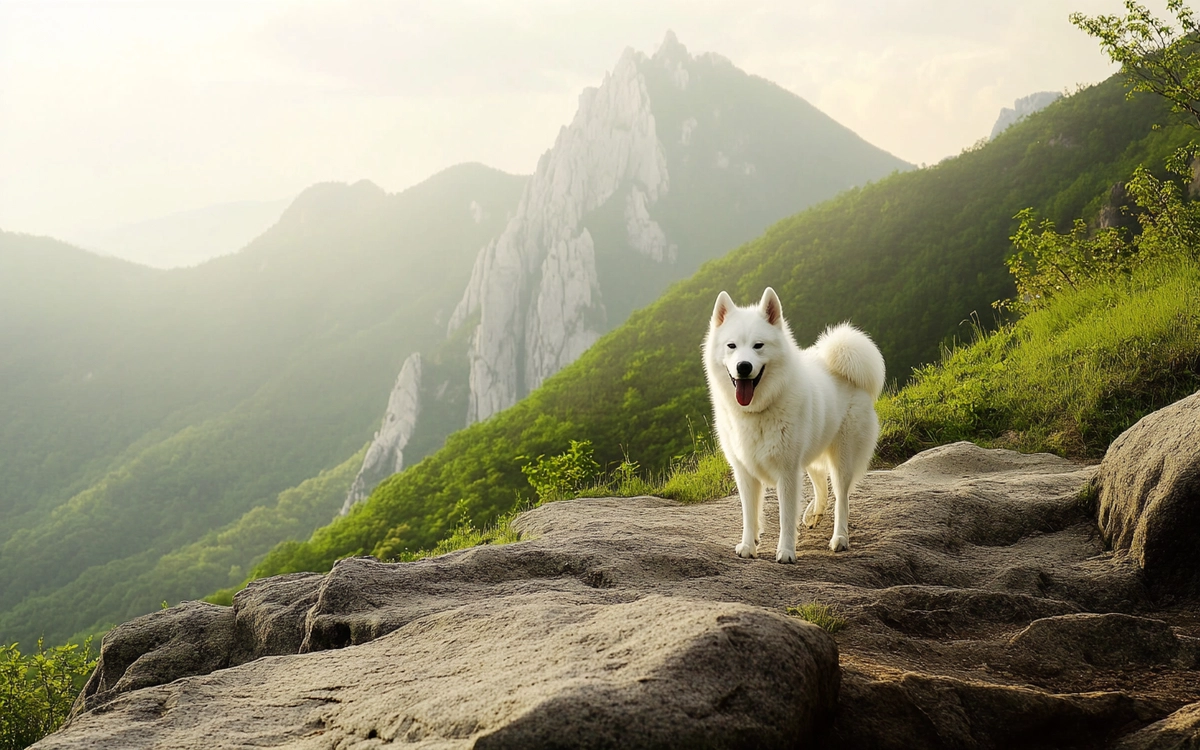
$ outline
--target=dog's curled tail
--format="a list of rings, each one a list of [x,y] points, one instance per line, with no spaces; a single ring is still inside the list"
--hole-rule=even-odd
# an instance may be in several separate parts
[[[813,348],[824,361],[831,372],[847,380],[878,398],[883,389],[885,377],[885,363],[880,351],[868,335],[847,322],[828,327],[816,341]]]

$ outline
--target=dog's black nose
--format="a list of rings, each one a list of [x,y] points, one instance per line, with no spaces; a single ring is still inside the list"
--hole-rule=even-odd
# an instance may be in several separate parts
[[[747,361],[743,361],[738,363],[736,368],[740,378],[745,378],[749,377],[753,369],[753,367],[751,363]]]

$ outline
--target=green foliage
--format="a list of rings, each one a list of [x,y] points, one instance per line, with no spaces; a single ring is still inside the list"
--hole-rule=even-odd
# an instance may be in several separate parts
[[[1156,178],[1146,167],[1138,166],[1125,188],[1133,203],[1141,232],[1133,235],[1120,228],[1108,227],[1092,231],[1083,219],[1076,219],[1068,233],[1058,233],[1053,222],[1038,218],[1033,208],[1022,209],[1015,218],[1021,223],[1011,239],[1018,251],[1005,261],[1014,278],[1018,293],[1017,300],[995,304],[1021,311],[1035,310],[1066,289],[1077,289],[1087,283],[1110,280],[1127,275],[1139,264],[1166,259],[1200,259],[1200,203],[1185,200],[1181,186],[1174,180]],[[1166,160],[1178,177],[1190,179],[1191,169],[1178,153]]]
[[[388,562],[410,562],[421,559],[438,556],[451,552],[483,545],[497,545],[513,543],[520,540],[520,534],[510,525],[516,514],[516,510],[498,518],[496,522],[481,529],[475,527],[469,519],[463,518],[448,537],[438,542],[432,549],[413,552],[403,551]]]
[[[837,610],[830,605],[822,604],[814,601],[795,606],[789,606],[786,611],[788,615],[802,619],[825,630],[832,635],[840,631],[848,624],[848,620]]]
[[[1028,205],[1057,222],[1098,210],[1115,182],[1126,180],[1139,163],[1160,161],[1187,141],[1180,129],[1150,130],[1168,112],[1164,103],[1150,96],[1127,101],[1119,79],[1084,90],[1013,126],[991,143],[932,168],[898,174],[781,221],[756,240],[707,265],[601,339],[578,359],[512,408],[450,436],[442,449],[381,484],[369,500],[304,541],[279,545],[253,572],[257,576],[302,570],[326,570],[340,557],[365,553],[389,560],[410,549],[429,549],[451,533],[464,512],[476,526],[490,523],[519,504],[529,485],[514,457],[561,454],[582,436],[591,442],[598,465],[619,467],[629,454],[640,464],[628,475],[652,479],[695,448],[691,425],[705,425],[709,406],[698,349],[717,293],[724,288],[738,299],[756,299],[767,284],[777,289],[797,340],[806,345],[829,323],[851,319],[880,343],[892,377],[903,380],[912,367],[936,359],[942,343],[954,339],[965,317],[1014,292],[1004,264],[1015,228],[1012,216]],[[708,498],[725,493],[707,489],[679,496]],[[705,463],[708,476],[719,477],[720,462]]]
[[[1178,257],[1154,261],[1134,268],[1129,275],[1097,280],[1063,291],[1020,320],[991,334],[982,332],[974,343],[947,352],[940,364],[919,368],[912,382],[896,394],[884,397],[877,405],[883,426],[878,454],[887,461],[899,461],[923,449],[958,440],[971,440],[985,446],[1049,452],[1076,457],[1100,457],[1115,437],[1147,413],[1200,389],[1200,262]]]
[[[600,466],[594,461],[594,452],[591,442],[571,440],[568,449],[562,453],[548,457],[543,454],[530,461],[527,456],[518,456],[517,461],[526,461],[520,469],[536,492],[539,504],[571,497],[587,484],[595,479],[600,472]]]
[[[0,646],[0,750],[18,750],[27,747],[58,728],[66,718],[77,695],[95,667],[96,661],[91,652],[91,639],[86,640],[81,647],[71,643],[46,649],[42,639],[38,639],[36,652],[23,656],[16,644]]]
[[[1076,219],[1068,233],[1057,233],[1054,222],[1043,218],[1039,223],[1035,210],[1026,207],[1015,216],[1020,225],[1011,239],[1018,251],[1005,261],[1014,278],[1018,294],[1015,301],[996,304],[1023,311],[1035,309],[1055,294],[1067,289],[1077,289],[1082,283],[1099,278],[1111,278],[1128,269],[1129,243],[1120,229],[1109,227],[1093,233],[1082,219]]]
[[[697,503],[728,496],[736,490],[731,471],[724,457],[709,440],[698,440],[690,453],[673,458],[667,468],[661,471],[647,471],[627,456],[610,472],[575,494],[588,497],[629,497],[652,495],[677,500],[684,503]]]
[[[1168,21],[1156,18],[1148,8],[1132,0],[1125,0],[1126,16],[1102,15],[1090,17],[1078,12],[1070,15],[1071,22],[1098,40],[1112,61],[1120,64],[1132,91],[1151,92],[1161,96],[1171,103],[1172,111],[1189,117],[1194,127],[1200,127],[1200,29],[1195,20],[1193,11],[1180,0],[1166,0],[1167,11],[1176,17],[1177,28]]]
[[[1139,166],[1127,186],[1128,191],[1137,205],[1142,209],[1137,215],[1142,232],[1133,241],[1128,257],[1147,260],[1178,258],[1200,260],[1200,203],[1184,199],[1183,189],[1177,180],[1156,178],[1148,169]],[[1167,169],[1186,182],[1192,180],[1191,148],[1179,151],[1167,160]]]
[[[687,503],[695,503],[729,496],[736,491],[736,485],[733,480],[732,473],[724,457],[721,453],[710,448],[696,453],[684,460],[673,463],[663,484],[653,494]]]

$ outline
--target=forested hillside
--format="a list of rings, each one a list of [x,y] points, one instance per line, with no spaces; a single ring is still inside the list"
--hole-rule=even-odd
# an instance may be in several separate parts
[[[355,469],[342,467],[376,428],[380,405],[404,356],[435,340],[468,278],[474,256],[514,209],[525,180],[477,165],[452,168],[401,194],[389,195],[370,183],[317,185],[299,196],[277,224],[243,251],[187,270],[156,271],[92,255],[50,240],[0,233],[0,478],[0,641],[30,642],[43,633],[52,641],[117,622],[170,601],[224,585],[279,538],[307,533],[336,514]],[[244,518],[243,531],[257,522],[259,530],[214,556],[186,549],[224,527],[261,505],[281,511]],[[278,497],[324,468],[334,472],[297,489],[304,501]]]
[[[465,517],[481,524],[510,509],[530,492],[519,467],[530,456],[564,451],[570,439],[591,439],[602,462],[615,462],[624,454],[648,467],[659,467],[692,449],[696,435],[707,434],[707,403],[698,349],[717,292],[725,288],[739,301],[757,299],[766,284],[778,290],[798,340],[807,344],[827,324],[849,319],[872,334],[883,350],[892,379],[904,380],[914,366],[935,359],[942,344],[970,335],[972,314],[985,326],[994,322],[991,302],[1012,296],[1013,286],[1004,263],[1019,210],[1029,206],[1064,224],[1076,216],[1096,216],[1139,163],[1157,164],[1189,135],[1173,127],[1154,131],[1151,124],[1167,120],[1166,104],[1146,95],[1127,100],[1121,82],[1114,79],[1072,95],[1005,132],[993,142],[928,169],[893,176],[776,224],[762,237],[709,264],[593,346],[583,357],[508,411],[452,436],[443,449],[380,485],[369,501],[305,541],[280,545],[256,571],[256,575],[328,568],[337,557],[367,553],[386,558],[434,543]]]

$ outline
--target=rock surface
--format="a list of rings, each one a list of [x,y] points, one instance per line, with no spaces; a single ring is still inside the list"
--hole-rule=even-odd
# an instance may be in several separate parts
[[[422,372],[422,360],[419,352],[415,352],[405,360],[391,392],[381,428],[376,432],[364,458],[363,464],[350,488],[339,515],[345,515],[353,505],[366,499],[374,488],[384,479],[401,470],[404,465],[403,451],[411,437],[420,413],[420,391]]]
[[[1128,555],[1143,569],[1148,580],[1156,588],[1183,593],[1196,591],[1200,586],[1200,483],[1200,396],[1200,391],[1145,417],[1118,437],[1110,446],[1101,464],[1096,481],[1099,498],[1099,522],[1105,538],[1115,551]]]
[[[1151,725],[1125,738],[1117,744],[1115,750],[1200,750],[1200,703],[1193,703],[1175,712],[1166,718]]]
[[[517,518],[523,542],[471,549],[413,563],[387,564],[367,558],[341,560],[328,575],[296,574],[257,581],[236,596],[231,609],[192,602],[126,623],[105,639],[100,667],[78,702],[71,722],[37,747],[382,747],[694,746],[702,740],[715,747],[819,745],[858,748],[1094,748],[1182,734],[1196,722],[1183,706],[1200,701],[1196,660],[1200,615],[1193,603],[1157,608],[1130,556],[1106,552],[1086,491],[1097,467],[960,443],[924,452],[894,470],[868,473],[851,502],[851,551],[834,555],[826,549],[829,521],[801,535],[796,566],[738,558],[731,551],[741,529],[736,497],[691,506],[657,498],[583,499],[544,505]],[[835,637],[784,615],[786,607],[810,601],[833,604],[849,622]]]
[[[1045,108],[1063,96],[1060,92],[1042,91],[1015,100],[1013,108],[1003,107],[987,140],[993,140],[1008,127]]]

